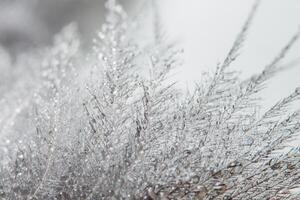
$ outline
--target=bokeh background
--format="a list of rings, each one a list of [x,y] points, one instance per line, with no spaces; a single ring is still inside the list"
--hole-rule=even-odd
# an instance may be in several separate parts
[[[198,80],[201,73],[206,70],[213,70],[217,63],[222,61],[230,48],[235,38],[247,16],[254,2],[253,0],[228,0],[224,1],[216,0],[164,0],[161,13],[164,16],[165,24],[170,35],[175,38],[179,38],[185,50],[185,64],[178,74],[183,84],[188,84],[191,88],[194,81]],[[241,72],[242,77],[247,77],[259,72],[277,55],[279,51],[287,42],[300,28],[300,0],[262,0],[251,27],[239,59],[234,63],[233,67]],[[266,90],[262,93],[263,99],[263,108],[268,107],[283,97],[291,93],[295,88],[300,86],[300,41],[298,41],[286,58],[283,63],[289,65],[292,63],[292,68],[281,73],[270,81]]]
[[[179,87],[192,88],[193,82],[199,80],[203,71],[208,70],[213,70],[217,63],[222,61],[229,49],[235,37],[239,31],[253,4],[254,0],[228,0],[224,1],[216,0],[159,0],[160,14],[166,32],[170,39],[177,41],[179,46],[185,49],[184,60],[184,65],[176,71],[175,78],[179,80]],[[19,55],[30,50],[42,47],[51,43],[53,35],[60,31],[64,26],[73,21],[77,22],[83,39],[84,48],[88,49],[97,29],[102,25],[104,14],[104,0],[0,0],[0,53],[6,54],[7,61],[0,62],[9,62]],[[239,60],[234,63],[234,68],[241,71],[244,78],[260,71],[278,52],[295,32],[299,29],[300,21],[300,0],[263,0],[251,28]],[[293,65],[294,67],[282,73],[271,81],[267,90],[263,93],[264,105],[268,106],[275,102],[282,97],[289,94],[295,87],[300,86],[300,65]],[[286,64],[300,59],[300,41],[286,58]],[[128,0],[119,1],[131,12],[139,1]]]

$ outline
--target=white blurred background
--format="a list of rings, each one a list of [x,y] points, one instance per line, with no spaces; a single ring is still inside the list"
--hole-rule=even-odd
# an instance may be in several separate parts
[[[255,0],[228,0],[224,1],[216,0],[164,0],[161,12],[164,19],[164,24],[167,28],[168,32],[171,37],[179,39],[185,50],[185,65],[178,71],[178,76],[182,81],[183,87],[188,84],[189,88],[192,87],[194,81],[198,80],[202,71],[207,70],[213,70],[217,63],[222,61],[229,50],[236,36],[240,30]],[[246,41],[239,58],[234,64],[233,68],[242,71],[242,77],[248,77],[253,74],[261,71],[265,65],[267,65],[300,27],[300,0],[262,0],[247,37]],[[291,69],[283,72],[269,82],[269,88],[263,92],[264,106],[269,106],[281,98],[291,93],[296,87],[300,86],[300,63]],[[300,40],[284,61],[286,63],[292,62],[300,58]]]
[[[174,40],[179,41],[179,45],[185,49],[185,57],[184,66],[177,70],[176,76],[180,81],[180,86],[192,88],[193,82],[198,80],[204,70],[213,70],[217,63],[222,61],[229,49],[235,37],[239,31],[253,4],[254,0],[228,0],[224,1],[216,0],[159,0],[160,6],[160,13],[168,36]],[[31,49],[41,47],[50,43],[54,34],[67,24],[73,21],[78,23],[85,47],[89,46],[93,37],[103,21],[104,11],[104,0],[0,0],[0,43],[3,48],[0,53],[9,55],[7,60]],[[242,76],[247,77],[260,71],[270,61],[297,30],[300,24],[300,0],[263,0],[251,28],[240,57],[233,67],[243,72]],[[300,86],[300,65],[282,73],[270,82],[269,87],[264,93],[265,100],[264,105],[269,105],[284,96],[289,94],[296,86]],[[300,58],[300,41],[285,60],[287,63],[296,59]],[[119,0],[128,9],[137,3],[133,0]],[[5,60],[1,62],[10,62]]]

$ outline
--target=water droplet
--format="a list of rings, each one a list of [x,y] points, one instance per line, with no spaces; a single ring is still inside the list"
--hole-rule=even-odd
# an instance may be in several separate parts
[[[246,136],[244,139],[242,144],[245,146],[251,146],[254,142],[254,141],[253,137],[249,136]]]
[[[290,191],[287,189],[283,189],[279,191],[278,194],[290,194]]]
[[[206,187],[202,185],[198,185],[196,189],[197,190],[196,194],[198,199],[203,199],[207,196],[208,192],[207,188]]]
[[[156,199],[157,197],[157,196],[155,192],[153,187],[149,187],[147,190],[147,194],[144,198],[146,197],[147,200],[149,197],[153,199]]]
[[[105,39],[105,34],[101,32],[100,33],[99,31],[98,36],[101,40]]]
[[[200,180],[199,176],[193,176],[192,178],[191,176],[190,182],[193,184],[197,184]]]
[[[237,161],[234,161],[228,164],[228,168],[234,168],[242,165],[241,164],[241,163]]]
[[[232,197],[228,195],[225,195],[223,198],[223,200],[232,200]]]
[[[101,53],[98,54],[98,59],[101,60],[103,60],[103,56],[105,56]]]
[[[224,183],[220,182],[216,182],[213,188],[213,190],[214,190],[218,193],[220,194],[224,192],[226,189],[226,185]]]

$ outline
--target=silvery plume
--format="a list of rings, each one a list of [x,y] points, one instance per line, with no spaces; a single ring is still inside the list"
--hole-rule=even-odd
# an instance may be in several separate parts
[[[299,37],[299,31],[295,34],[262,72],[245,80],[241,80],[238,73],[229,67],[237,58],[259,3],[254,5],[245,23],[225,59],[216,68],[215,72],[204,77],[196,85],[194,91],[188,93],[177,88],[175,82],[170,81],[173,69],[182,64],[181,57],[183,52],[165,37],[156,2],[151,2],[152,16],[141,14],[129,16],[115,0],[108,0],[106,4],[107,12],[106,20],[94,41],[93,53],[86,55],[81,51],[79,37],[76,32],[76,25],[72,24],[55,37],[52,47],[44,49],[17,62],[10,73],[2,79],[9,88],[1,87],[1,105],[0,131],[1,135],[0,198],[8,200],[41,199],[69,200],[122,199],[167,200],[175,199],[222,200],[235,200],[266,199],[270,200],[299,199],[297,191],[300,177],[299,151],[287,148],[288,142],[295,139],[300,129],[300,110],[291,111],[291,105],[299,100],[300,87],[264,112],[260,114],[260,93],[265,87],[269,79],[284,69],[281,62]],[[140,7],[145,9],[149,5],[149,1]],[[147,20],[151,22],[151,28],[145,26]],[[29,65],[25,69],[18,65]]]

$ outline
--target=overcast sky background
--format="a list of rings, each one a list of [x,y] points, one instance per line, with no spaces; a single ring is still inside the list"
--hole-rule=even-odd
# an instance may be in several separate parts
[[[179,41],[178,46],[185,49],[184,64],[177,72],[175,76],[179,81],[179,86],[192,88],[193,82],[199,80],[203,71],[215,69],[217,63],[222,61],[240,30],[255,0],[158,0],[160,7],[160,14],[163,20],[163,24],[169,37],[174,40]],[[0,43],[14,54],[24,51],[30,46],[38,46],[42,44],[49,44],[53,35],[70,22],[75,21],[79,23],[79,27],[85,41],[90,41],[103,21],[104,11],[103,6],[104,0],[36,0],[14,1],[0,0]],[[300,0],[262,0],[246,41],[238,61],[234,63],[234,68],[241,71],[243,77],[248,77],[252,74],[260,72],[273,58],[297,30],[300,26]],[[300,86],[300,65],[292,69],[282,73],[269,83],[269,89],[263,91],[264,105],[269,105],[292,92],[296,86]],[[300,57],[300,40],[284,61],[288,62]],[[128,8],[140,0],[119,0]]]
[[[161,10],[165,26],[169,36],[180,41],[179,45],[184,47],[185,51],[185,64],[178,72],[176,76],[180,79],[183,87],[187,84],[191,87],[194,81],[199,80],[202,71],[209,70],[213,70],[217,63],[222,61],[230,48],[236,36],[240,30],[254,2],[253,0],[228,0],[224,1],[218,0],[163,0]],[[233,67],[238,70],[242,70],[242,77],[248,77],[252,74],[260,72],[266,64],[268,64],[291,37],[300,27],[300,0],[262,0],[256,16],[255,17],[248,36],[239,58]],[[300,63],[299,65],[280,74],[269,82],[269,88],[262,93],[264,100],[264,105],[269,106],[276,101],[292,92],[294,88],[300,86]],[[287,62],[300,58],[300,40],[284,60]]]

